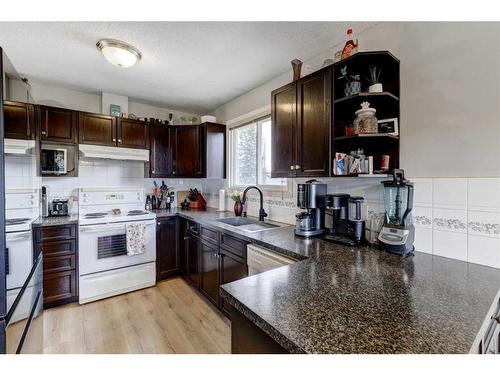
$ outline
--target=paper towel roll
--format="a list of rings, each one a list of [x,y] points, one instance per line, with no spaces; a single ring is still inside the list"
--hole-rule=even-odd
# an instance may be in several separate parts
[[[219,206],[218,211],[225,211],[226,209],[226,204],[225,191],[224,189],[220,189],[219,192]]]

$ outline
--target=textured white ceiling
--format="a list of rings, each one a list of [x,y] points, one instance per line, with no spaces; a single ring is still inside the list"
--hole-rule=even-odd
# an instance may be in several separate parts
[[[358,33],[369,27],[372,23],[310,22],[68,22],[0,22],[0,44],[20,73],[35,81],[92,92],[106,91],[124,95],[157,105],[165,105],[199,113],[207,112],[290,69],[290,62],[294,57],[306,61],[343,40],[346,28],[353,26]],[[94,43],[101,38],[113,38],[125,41],[137,47],[143,54],[142,60],[132,68],[122,69],[109,64],[97,50]]]

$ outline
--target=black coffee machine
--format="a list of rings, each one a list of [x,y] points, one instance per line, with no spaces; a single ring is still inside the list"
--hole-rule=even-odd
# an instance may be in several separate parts
[[[327,214],[332,216],[332,223],[331,228],[327,228],[327,232],[324,237],[324,239],[343,244],[353,246],[358,244],[364,240],[365,222],[362,218],[362,205],[364,201],[364,197],[354,196],[347,194],[327,194]]]
[[[296,223],[295,234],[304,237],[310,237],[323,234],[325,230],[325,217],[326,197],[327,185],[319,182],[316,180],[310,180],[302,184],[298,184],[297,199],[297,206],[307,211],[296,214]]]

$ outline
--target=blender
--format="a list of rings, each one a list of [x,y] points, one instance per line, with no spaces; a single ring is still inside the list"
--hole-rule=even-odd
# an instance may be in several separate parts
[[[393,180],[382,181],[384,188],[383,194],[384,198],[385,214],[384,224],[379,234],[378,238],[383,248],[389,252],[405,256],[411,254],[414,249],[414,245],[415,229],[413,225],[412,218],[413,198],[414,188],[412,183],[405,179],[403,169],[393,169]]]

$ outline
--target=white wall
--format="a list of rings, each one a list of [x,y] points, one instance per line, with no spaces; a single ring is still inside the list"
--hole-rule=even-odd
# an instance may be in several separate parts
[[[409,175],[417,177],[479,177],[500,176],[500,75],[500,23],[432,23],[411,22],[407,23],[380,23],[359,34],[360,50],[390,50],[401,60],[401,166]],[[226,121],[268,104],[271,90],[291,81],[290,71],[213,110],[219,120]],[[329,57],[341,46],[325,46],[325,53],[308,62],[315,68],[319,68],[324,58]]]

